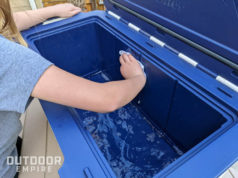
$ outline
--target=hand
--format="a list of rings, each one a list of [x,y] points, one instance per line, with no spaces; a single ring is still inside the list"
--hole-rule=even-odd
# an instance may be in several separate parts
[[[121,66],[120,70],[122,75],[125,79],[128,79],[136,77],[141,77],[145,82],[146,80],[146,78],[143,70],[137,60],[131,55],[123,54],[124,55],[120,56],[120,60]]]
[[[75,5],[68,3],[64,3],[66,4],[60,4],[53,6],[50,7],[54,13],[54,15],[62,18],[66,18],[71,17],[81,12],[81,9],[79,7],[73,6]]]

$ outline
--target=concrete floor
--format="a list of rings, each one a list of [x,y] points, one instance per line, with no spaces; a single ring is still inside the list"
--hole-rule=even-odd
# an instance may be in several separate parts
[[[22,115],[21,120],[24,125],[23,128],[23,132],[21,133],[23,140],[21,155],[24,156],[60,156],[63,164],[63,156],[55,137],[50,126],[48,122],[41,106],[38,100],[34,99],[24,115]],[[59,168],[63,165],[62,164],[60,165],[53,165],[51,171],[39,171],[39,173],[36,169],[35,171],[22,172],[19,174],[19,178],[57,178],[59,177],[58,172]],[[27,164],[23,164],[23,166],[27,166]],[[36,165],[39,166],[41,165]]]

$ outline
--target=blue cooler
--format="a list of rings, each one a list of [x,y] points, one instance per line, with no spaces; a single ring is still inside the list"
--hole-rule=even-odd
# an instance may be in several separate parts
[[[81,13],[71,18],[49,24],[41,24],[22,33],[24,37],[32,49],[61,68],[76,75],[84,77],[97,82],[104,82],[123,79],[120,73],[119,54],[120,50],[128,51],[133,55],[143,64],[147,78],[146,86],[132,102],[112,113],[100,114],[43,101],[41,103],[64,156],[64,163],[58,174],[64,178],[141,177],[139,178],[150,177],[212,178],[220,175],[238,159],[238,126],[237,122],[238,100],[238,0],[232,0],[228,1],[206,0],[193,1],[189,0],[148,0],[144,1],[128,0],[105,0],[107,11],[95,11],[88,13]]]

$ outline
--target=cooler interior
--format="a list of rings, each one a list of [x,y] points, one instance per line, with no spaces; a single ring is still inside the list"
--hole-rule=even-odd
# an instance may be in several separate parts
[[[152,177],[180,157],[186,152],[205,139],[220,128],[227,120],[226,116],[220,110],[216,108],[208,101],[163,69],[158,65],[150,60],[142,56],[138,56],[144,65],[147,78],[147,82],[145,87],[135,100],[114,112],[103,114],[76,109],[78,117],[90,133],[95,142],[114,172],[119,177]],[[80,76],[99,82],[105,82],[122,79],[119,68],[119,50],[126,50],[129,48],[133,51],[131,47],[98,23],[90,23],[79,27],[60,32],[35,40],[35,44],[42,56],[51,61],[60,68]]]

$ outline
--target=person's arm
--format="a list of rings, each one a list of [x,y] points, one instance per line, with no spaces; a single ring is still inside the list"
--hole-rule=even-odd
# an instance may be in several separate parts
[[[81,10],[81,9],[71,4],[67,3],[65,4],[61,4],[53,6],[43,8],[35,10],[30,10],[21,12],[17,12],[13,13],[14,20],[19,31],[21,31],[27,29],[44,21],[52,17],[58,17],[67,18],[75,15],[82,11]]]
[[[129,103],[141,90],[144,86],[146,81],[143,71],[138,63],[135,58],[131,56],[123,55],[123,57],[120,57],[121,67],[121,72],[125,79],[125,80],[109,82],[105,83],[96,83],[74,75],[60,69],[55,66],[51,66],[48,70],[47,69],[40,79],[33,90],[32,95],[34,97],[53,102],[82,109],[98,112],[111,112]]]

